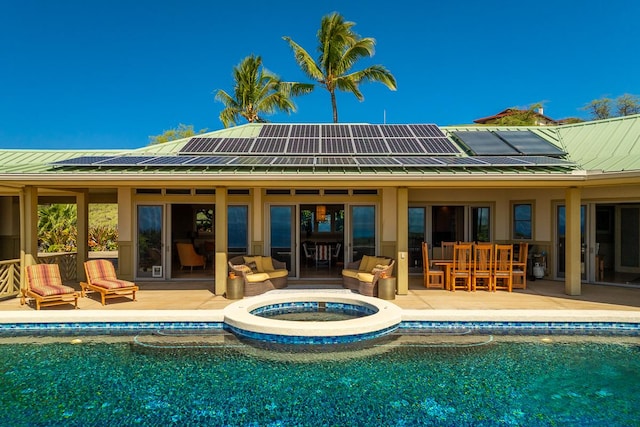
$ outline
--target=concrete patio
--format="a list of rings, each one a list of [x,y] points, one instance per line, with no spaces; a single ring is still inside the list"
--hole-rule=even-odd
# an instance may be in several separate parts
[[[526,290],[515,290],[511,293],[505,291],[489,292],[482,290],[474,292],[457,291],[453,292],[435,289],[425,289],[422,285],[422,277],[411,277],[408,295],[397,295],[392,302],[405,310],[421,310],[429,312],[441,310],[475,310],[599,310],[635,312],[640,317],[640,288],[615,286],[583,284],[581,296],[565,295],[563,282],[543,280],[529,281]],[[106,306],[102,306],[98,295],[90,295],[79,299],[78,308],[83,311],[89,310],[94,312],[128,310],[140,311],[145,310],[221,310],[234,301],[219,295],[213,295],[213,283],[200,281],[178,281],[166,283],[148,282],[138,282],[140,287],[136,303],[125,297],[109,300]],[[36,312],[34,306],[29,304],[21,306],[19,298],[11,298],[0,302],[0,323],[4,312],[17,311]],[[340,281],[324,282],[290,283],[289,289],[310,289],[339,287]],[[40,312],[55,311],[69,311],[73,305],[62,305],[50,307],[43,307]]]

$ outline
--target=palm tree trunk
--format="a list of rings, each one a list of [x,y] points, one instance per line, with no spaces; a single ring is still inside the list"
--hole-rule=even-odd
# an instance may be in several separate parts
[[[337,104],[336,100],[335,91],[330,91],[331,100],[333,113],[333,121],[334,123],[338,123],[338,119]]]

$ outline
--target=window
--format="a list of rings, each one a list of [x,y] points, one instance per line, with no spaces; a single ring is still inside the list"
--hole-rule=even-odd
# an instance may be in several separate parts
[[[513,239],[532,240],[533,236],[532,229],[533,224],[532,217],[532,213],[533,211],[531,203],[513,203],[513,226],[512,233]]]
[[[196,215],[196,232],[199,236],[199,234],[212,234],[214,226],[214,209],[210,208],[198,208],[195,213]]]
[[[248,239],[249,235],[248,230],[248,206],[244,205],[231,205],[227,207],[228,222],[227,235],[228,251],[231,253],[249,253],[248,248]]]

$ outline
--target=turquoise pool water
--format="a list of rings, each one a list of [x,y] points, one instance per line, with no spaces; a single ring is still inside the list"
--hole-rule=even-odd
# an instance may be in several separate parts
[[[462,426],[640,426],[640,342],[636,336],[623,338],[538,336],[530,337],[450,335],[396,335],[376,341],[374,345],[344,347],[328,354],[325,347],[277,347],[270,349],[242,342],[226,333],[203,336],[73,337],[0,339],[0,425],[76,425],[119,426],[142,425],[279,426]],[[70,344],[80,338],[82,343]]]

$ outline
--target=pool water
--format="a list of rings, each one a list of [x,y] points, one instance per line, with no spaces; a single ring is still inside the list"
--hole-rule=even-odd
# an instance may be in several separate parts
[[[337,352],[335,358],[310,354],[314,349],[287,347],[272,352],[226,336],[216,345],[197,345],[197,337],[171,345],[143,346],[135,344],[154,337],[81,337],[83,343],[71,345],[73,337],[57,338],[50,343],[0,340],[0,425],[98,425],[120,426],[143,425],[280,426],[459,426],[463,425],[494,426],[640,426],[640,343],[637,338],[610,339],[603,337],[475,337],[422,339],[395,335],[348,357]]]

